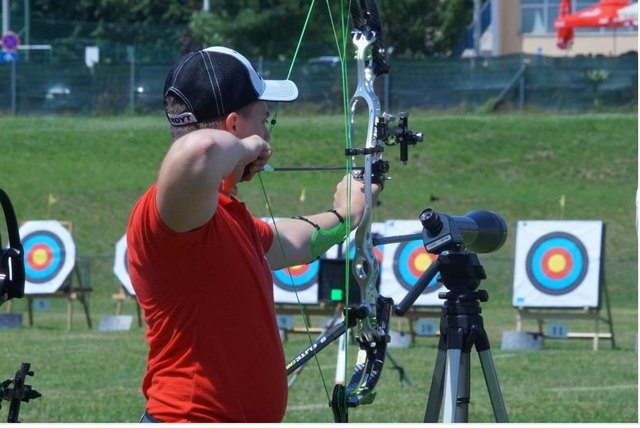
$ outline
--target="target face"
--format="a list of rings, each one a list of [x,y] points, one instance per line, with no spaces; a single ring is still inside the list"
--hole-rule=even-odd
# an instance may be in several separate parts
[[[541,292],[553,295],[559,295],[569,293],[582,283],[588,271],[589,261],[585,247],[578,238],[568,233],[558,232],[542,236],[532,246],[527,256],[526,264],[527,274],[532,284]]]
[[[62,285],[71,272],[75,264],[75,245],[69,231],[57,221],[31,221],[24,224],[20,229],[21,241],[24,249],[25,275],[25,294],[48,293],[53,293]]]
[[[394,274],[401,286],[408,290],[412,289],[422,275],[437,258],[437,256],[429,253],[425,250],[422,241],[405,242],[399,245],[395,253],[393,266]],[[441,288],[442,284],[437,281],[437,274],[430,282],[423,293],[431,293]]]
[[[116,243],[115,252],[114,266],[113,270],[126,292],[130,295],[135,296],[135,290],[134,290],[128,273],[127,252],[126,234],[121,237],[121,239]]]
[[[309,289],[312,286],[317,283],[317,277],[319,265],[318,261],[315,261],[310,264],[294,266],[276,271],[273,272],[274,281],[277,286],[287,291],[295,291],[297,292]]]
[[[402,301],[415,286],[421,276],[432,264],[438,256],[427,253],[421,237],[422,225],[418,220],[387,220],[385,236],[389,239],[395,236],[404,237],[411,235],[420,236],[414,240],[388,244],[384,246],[385,255],[382,267],[382,279],[380,287],[380,294],[390,297],[396,302]],[[442,290],[443,284],[437,281],[439,274],[436,275],[413,303],[413,307],[441,307],[444,301],[439,299],[437,290]]]
[[[513,305],[517,307],[530,307],[534,308],[555,307],[569,308],[600,307],[600,285],[601,251],[604,227],[602,221],[519,221],[517,227],[513,295]]]
[[[282,269],[276,271],[272,271],[273,285],[274,303],[279,304],[297,303],[304,304],[318,304],[318,282],[319,262],[315,261],[309,264],[300,265]],[[283,220],[283,218],[276,218],[274,219],[263,217],[262,220],[268,223],[275,221]],[[330,253],[335,252],[334,247],[327,252]]]

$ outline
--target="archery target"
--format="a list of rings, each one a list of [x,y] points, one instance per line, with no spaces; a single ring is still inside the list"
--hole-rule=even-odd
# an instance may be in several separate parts
[[[127,247],[126,234],[121,237],[121,239],[116,243],[115,250],[115,254],[113,271],[116,276],[127,293],[132,296],[135,296],[135,291],[133,287],[128,273],[127,252]]]
[[[431,254],[426,251],[421,238],[417,240],[386,245],[381,288],[381,294],[393,298],[396,303],[403,300],[407,293],[414,286],[421,276],[436,259],[437,255]],[[394,236],[410,235],[422,232],[422,225],[419,221],[407,220],[387,220],[386,225],[386,231],[387,237]],[[443,284],[437,281],[439,275],[436,275],[415,302],[415,306],[442,306],[444,300],[438,299],[438,292],[443,290]]]
[[[395,276],[403,288],[409,291],[438,256],[431,254],[426,251],[421,240],[401,243],[395,251],[393,267]],[[438,288],[436,278],[433,278],[425,291],[432,292],[434,288]]]
[[[289,303],[318,304],[318,279],[319,263],[317,260],[312,263],[285,268],[278,270],[272,271],[274,287],[274,303],[279,304]],[[331,255],[336,253],[336,246],[328,250],[327,255]],[[273,224],[272,218],[262,218],[262,220],[268,223]],[[279,218],[274,218],[276,222],[283,219]],[[275,235],[274,240],[279,239]]]
[[[313,286],[316,280],[318,271],[318,265],[317,261],[312,262],[311,264],[299,265],[279,270],[273,272],[274,280],[278,287],[287,291],[294,291],[301,292]]]
[[[603,231],[603,223],[599,221],[520,221],[517,226],[513,305],[519,307],[600,307],[600,282],[601,250]]]
[[[25,294],[54,293],[64,282],[72,271],[75,264],[76,251],[74,242],[68,230],[59,221],[28,221],[20,227],[19,231],[24,251],[25,273]]]

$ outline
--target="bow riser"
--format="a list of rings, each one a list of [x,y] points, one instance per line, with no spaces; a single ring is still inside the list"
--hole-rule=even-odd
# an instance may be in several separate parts
[[[375,285],[380,273],[379,263],[374,253],[371,237],[371,226],[373,214],[373,198],[372,191],[373,163],[381,159],[381,152],[373,149],[381,147],[377,139],[375,123],[380,114],[380,104],[373,87],[375,76],[370,66],[366,65],[366,56],[376,39],[373,31],[366,35],[356,30],[353,41],[357,48],[356,58],[358,75],[358,85],[351,101],[350,135],[354,140],[356,107],[359,101],[363,100],[366,104],[368,112],[368,122],[366,142],[363,152],[364,156],[363,174],[365,198],[365,210],[362,219],[355,236],[355,255],[352,268],[357,282],[361,292],[362,302],[367,308],[370,315],[360,322],[359,337],[365,341],[371,341],[380,336],[381,332],[377,321],[376,306],[378,295]]]

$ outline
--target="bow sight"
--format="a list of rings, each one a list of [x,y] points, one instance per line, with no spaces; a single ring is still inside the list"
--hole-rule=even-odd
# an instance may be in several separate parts
[[[382,117],[377,117],[376,128],[377,138],[382,141],[388,146],[392,146],[398,144],[400,145],[400,159],[404,166],[408,160],[408,146],[424,141],[422,132],[415,132],[408,129],[408,112],[401,112],[399,115],[399,122],[397,126],[388,126],[397,118],[385,112]]]

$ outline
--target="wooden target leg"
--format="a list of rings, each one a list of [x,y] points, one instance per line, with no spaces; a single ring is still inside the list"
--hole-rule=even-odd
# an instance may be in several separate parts
[[[85,315],[89,329],[93,328],[92,327],[91,316],[90,318],[87,296],[83,295],[85,294],[83,293],[80,298],[81,303],[82,302],[84,310]]]
[[[31,297],[27,297],[28,309],[29,326],[32,327],[33,327],[33,298]]]
[[[67,330],[70,331],[72,326],[72,319],[73,311],[72,298],[70,294],[67,300]]]

